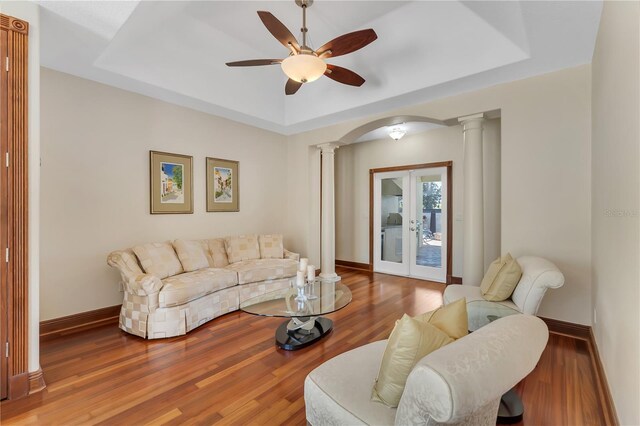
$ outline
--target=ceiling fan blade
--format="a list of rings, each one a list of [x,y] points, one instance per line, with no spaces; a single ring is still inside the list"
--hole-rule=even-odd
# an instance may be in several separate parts
[[[377,35],[373,29],[366,29],[342,35],[328,42],[315,51],[320,57],[335,57],[351,53],[364,47],[377,39]]]
[[[254,60],[247,60],[231,62],[225,64],[230,67],[247,66],[254,66],[275,65],[279,64],[283,61],[280,59],[258,59]]]
[[[291,95],[295,94],[302,85],[304,83],[301,83],[291,79],[288,79],[288,80],[285,86],[285,91],[286,95]]]
[[[327,70],[325,71],[325,75],[330,78],[340,83],[355,86],[361,86],[366,80],[356,73],[350,70],[335,65],[327,64]]]
[[[291,50],[295,49],[296,53],[300,51],[300,47],[295,37],[288,29],[288,28],[273,15],[269,12],[265,11],[258,11],[257,13],[265,26],[274,37],[286,47]]]

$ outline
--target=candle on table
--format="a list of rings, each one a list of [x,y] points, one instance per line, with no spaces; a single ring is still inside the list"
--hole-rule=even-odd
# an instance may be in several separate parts
[[[298,271],[296,277],[296,286],[299,287],[304,287],[305,283],[304,278],[304,272],[300,271]]]
[[[308,258],[301,258],[299,264],[299,271],[306,272],[308,264]]]
[[[315,266],[313,265],[308,265],[307,268],[307,280],[309,281],[313,281],[315,278]]]

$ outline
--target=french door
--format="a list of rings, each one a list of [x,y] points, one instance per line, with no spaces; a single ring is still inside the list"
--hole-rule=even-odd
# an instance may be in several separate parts
[[[429,167],[424,168],[373,173],[373,263],[374,271],[441,282],[446,282],[447,278],[448,252],[447,248],[449,240],[448,229],[448,167]]]

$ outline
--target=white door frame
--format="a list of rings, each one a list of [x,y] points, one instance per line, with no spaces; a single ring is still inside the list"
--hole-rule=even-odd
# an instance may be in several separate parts
[[[381,219],[378,214],[380,206],[375,206],[375,199],[380,197],[380,180],[375,177],[384,174],[394,172],[399,174],[384,176],[393,177],[403,176],[403,171],[407,176],[409,188],[403,187],[403,196],[411,191],[411,183],[407,171],[416,171],[420,169],[430,169],[431,174],[435,168],[443,168],[443,210],[447,209],[442,216],[444,235],[445,240],[442,246],[442,268],[438,277],[427,278],[434,281],[451,283],[452,247],[453,236],[452,227],[452,189],[453,185],[452,178],[453,161],[436,162],[405,166],[370,169],[370,207],[369,222],[370,226],[369,245],[369,270],[377,272],[427,279],[419,273],[413,276],[410,272],[408,259],[403,255],[403,263],[389,262],[384,262],[385,267],[378,269],[380,261],[376,262],[376,259],[381,259],[380,235],[381,231]],[[409,219],[403,231],[403,253],[409,253],[413,246],[415,251],[415,233],[413,237],[413,244],[409,227]],[[412,214],[415,215],[413,207],[411,207]]]

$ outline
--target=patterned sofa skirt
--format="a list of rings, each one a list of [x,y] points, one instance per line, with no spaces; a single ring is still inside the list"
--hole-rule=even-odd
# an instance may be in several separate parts
[[[217,317],[239,309],[239,304],[247,299],[261,295],[267,292],[289,287],[290,278],[271,280],[234,286],[211,293],[182,305],[158,308],[158,293],[146,296],[139,296],[126,292],[120,314],[119,327],[126,332],[145,338],[152,339],[164,338],[182,335]]]

